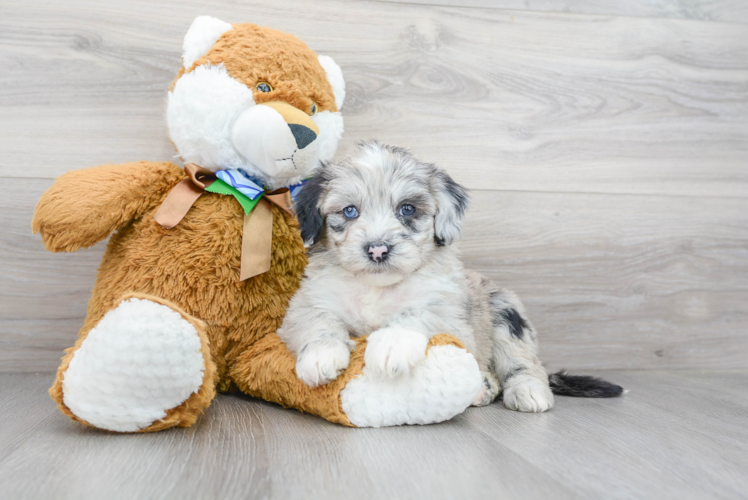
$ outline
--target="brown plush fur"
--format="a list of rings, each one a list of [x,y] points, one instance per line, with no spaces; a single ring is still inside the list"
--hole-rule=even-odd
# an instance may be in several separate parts
[[[190,316],[205,321],[212,359],[217,364],[217,382],[220,390],[229,389],[231,382],[227,369],[239,355],[260,339],[280,326],[289,300],[298,286],[307,260],[296,221],[274,206],[272,261],[270,271],[243,282],[238,281],[243,215],[241,205],[232,197],[210,193],[203,193],[179,225],[167,230],[153,220],[153,214],[168,193],[186,174],[173,164],[140,162],[126,165],[99,167],[65,174],[41,197],[32,224],[34,232],[40,232],[47,248],[54,251],[70,251],[93,244],[109,235],[112,230],[118,230],[109,241],[90,300],[86,319],[75,347],[65,356],[68,362],[87,334],[107,312],[117,306],[123,298],[134,293],[145,294],[176,305]],[[62,405],[61,391],[53,390],[53,397]],[[59,385],[66,366],[64,362],[55,385]]]
[[[332,384],[312,390],[295,377],[295,360],[275,334],[283,319],[288,302],[298,288],[307,259],[296,220],[273,205],[272,259],[270,272],[239,282],[243,211],[234,197],[205,192],[176,227],[167,230],[154,221],[153,215],[174,186],[186,177],[182,169],[170,163],[139,162],[104,166],[64,174],[40,199],[32,224],[33,231],[40,233],[46,247],[53,252],[72,251],[91,246],[111,235],[77,343],[67,350],[50,393],[64,413],[79,421],[64,404],[62,382],[70,362],[90,331],[104,315],[128,297],[141,297],[172,307],[197,328],[206,362],[202,387],[181,405],[166,412],[167,416],[141,431],[152,431],[193,424],[214,397],[217,390],[226,391],[236,386],[248,394],[313,413],[344,425],[351,425],[340,407],[339,393],[349,379],[361,373],[365,343],[361,339],[351,358],[351,367]],[[303,110],[310,110],[314,101],[320,110],[337,111],[329,82],[314,53],[304,43],[290,35],[251,24],[235,24],[197,64],[224,64],[231,76],[253,88],[261,81],[273,82],[272,93],[254,92],[255,102],[283,101]],[[459,343],[454,339],[437,336],[433,342]]]
[[[210,51],[202,57],[196,60],[191,68],[181,70],[171,86],[186,72],[191,71],[194,67],[206,64],[218,65],[222,63],[232,77],[254,90],[254,99],[256,103],[275,101],[282,101],[307,112],[311,110],[312,102],[316,103],[319,110],[338,111],[333,93],[324,70],[319,64],[316,54],[302,41],[292,35],[253,24],[233,24],[233,29],[223,34]],[[255,91],[256,84],[261,82],[272,82],[273,90],[267,93]]]
[[[252,346],[239,357],[231,370],[232,376],[241,390],[250,395],[320,416],[330,421],[347,426],[353,426],[341,407],[340,393],[349,381],[363,372],[366,337],[355,339],[357,343],[356,349],[351,354],[349,366],[344,374],[328,384],[313,389],[302,383],[295,376],[296,358],[286,347],[274,332]],[[438,334],[430,340],[428,348],[438,345],[454,345],[460,348],[465,348],[457,338],[445,334]],[[289,374],[294,374],[294,378],[289,378]]]
[[[180,405],[167,411],[165,417],[139,432],[152,432],[176,426],[189,427],[195,422],[202,411],[209,406],[216,393],[216,380],[217,372],[216,365],[210,353],[209,340],[207,334],[207,325],[202,321],[191,316],[176,305],[160,298],[144,294],[133,293],[125,296],[119,302],[132,298],[147,299],[170,307],[179,313],[196,328],[201,341],[203,355],[205,362],[205,369],[203,377],[203,383],[198,392],[194,393]],[[80,347],[88,332],[82,332],[74,346],[66,350],[55,381],[49,392],[52,399],[56,401],[60,410],[74,420],[89,425],[86,421],[79,418],[71,412],[63,402],[63,395],[62,378],[70,363],[76,350]]]
[[[347,371],[330,384],[314,389],[308,387],[296,377],[295,359],[275,333],[282,321],[289,300],[298,287],[307,260],[296,221],[274,206],[272,262],[269,272],[242,282],[238,281],[241,242],[242,208],[232,197],[209,193],[203,194],[179,224],[171,229],[164,229],[153,220],[153,215],[168,193],[185,175],[181,169],[169,163],[140,163],[104,166],[65,174],[41,197],[32,224],[34,232],[40,232],[46,247],[53,251],[71,251],[94,244],[117,230],[110,240],[90,299],[87,316],[75,345],[67,350],[50,393],[64,414],[83,423],[63,403],[62,381],[71,359],[90,331],[107,312],[129,297],[146,298],[172,307],[195,326],[201,337],[206,366],[203,386],[179,407],[169,410],[166,417],[141,431],[154,431],[176,426],[191,426],[215,396],[216,388],[225,391],[234,386],[248,394],[314,414],[343,425],[352,426],[340,405],[340,392],[350,379],[359,375],[363,367],[365,339],[359,339]],[[463,347],[454,337],[437,334],[429,345],[452,344]]]

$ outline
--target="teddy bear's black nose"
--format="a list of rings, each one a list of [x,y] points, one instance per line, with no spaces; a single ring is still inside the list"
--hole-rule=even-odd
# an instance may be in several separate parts
[[[317,138],[317,134],[312,130],[304,125],[294,124],[289,124],[289,126],[295,139],[298,149],[302,149],[312,142]]]

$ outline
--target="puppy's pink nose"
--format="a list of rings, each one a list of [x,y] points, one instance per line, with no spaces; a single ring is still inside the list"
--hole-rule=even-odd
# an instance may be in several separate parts
[[[389,249],[388,245],[382,242],[376,242],[371,244],[368,248],[368,252],[370,259],[376,262],[382,262],[387,258]]]

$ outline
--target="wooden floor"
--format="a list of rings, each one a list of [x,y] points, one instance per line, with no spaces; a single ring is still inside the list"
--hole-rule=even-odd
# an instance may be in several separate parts
[[[242,396],[221,396],[194,427],[147,435],[115,435],[80,426],[60,414],[44,391],[53,379],[51,374],[0,374],[0,497],[7,499],[126,499],[168,498],[229,499],[276,498],[412,499],[657,498],[746,498],[748,482],[748,372],[646,371],[610,371],[599,373],[631,390],[623,398],[604,400],[560,398],[556,407],[546,414],[521,414],[504,409],[500,404],[471,409],[451,421],[439,425],[377,429],[347,429],[315,417]]]

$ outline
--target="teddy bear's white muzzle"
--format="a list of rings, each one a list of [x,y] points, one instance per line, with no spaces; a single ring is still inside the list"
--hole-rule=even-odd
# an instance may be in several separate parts
[[[235,149],[266,175],[276,178],[304,176],[314,168],[319,147],[319,130],[310,117],[301,111],[285,103],[273,102],[252,106],[240,115],[232,128],[231,139]]]

